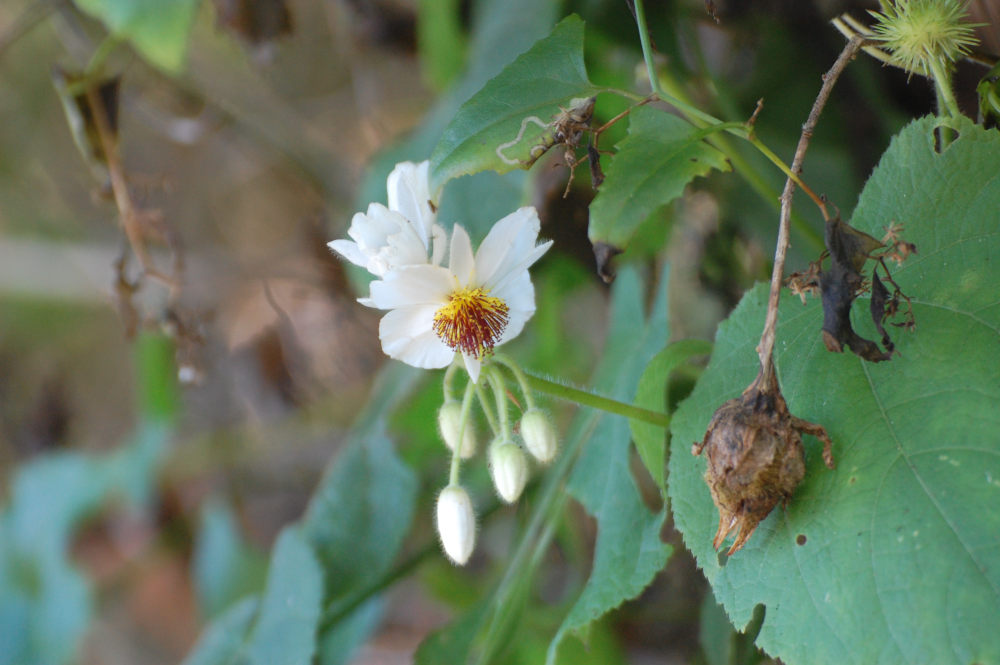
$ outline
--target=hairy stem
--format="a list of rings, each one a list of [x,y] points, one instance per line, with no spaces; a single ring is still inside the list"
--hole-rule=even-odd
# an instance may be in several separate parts
[[[639,420],[662,427],[668,427],[671,417],[665,413],[649,410],[568,386],[533,375],[527,374],[527,379],[532,389],[558,397],[562,399],[608,412]]]

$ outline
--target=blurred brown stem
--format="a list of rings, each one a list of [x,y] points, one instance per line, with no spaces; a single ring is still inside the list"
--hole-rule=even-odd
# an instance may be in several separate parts
[[[789,231],[792,199],[795,186],[793,178],[789,177],[780,198],[779,228],[765,324],[757,350],[761,366],[761,374],[766,382],[771,383],[775,378],[773,358],[780,293],[783,277],[784,265],[789,244]],[[854,36],[848,42],[830,70],[823,77],[823,83],[811,110],[807,120],[804,124],[791,166],[792,173],[798,176],[801,172],[805,154],[821,113],[837,80],[847,65],[856,55],[866,42],[862,36]],[[821,211],[825,220],[830,219],[825,205],[820,205]]]
[[[176,280],[155,268],[146,247],[140,212],[132,202],[118,151],[118,143],[108,121],[108,113],[95,87],[88,84],[86,88],[86,95],[107,163],[111,185],[125,235],[143,270],[144,275],[161,282],[174,292],[180,287]]]

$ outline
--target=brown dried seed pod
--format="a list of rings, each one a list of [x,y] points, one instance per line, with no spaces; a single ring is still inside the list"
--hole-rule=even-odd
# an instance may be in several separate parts
[[[764,378],[759,375],[740,397],[728,401],[718,408],[713,417],[702,442],[694,444],[692,451],[696,456],[705,451],[708,464],[704,477],[720,515],[719,526],[712,545],[717,549],[731,532],[736,531],[736,538],[728,552],[729,556],[741,549],[759,524],[780,501],[786,504],[805,475],[804,457],[801,435],[804,431],[824,441],[823,457],[827,467],[833,468],[831,441],[822,427],[791,415],[774,377]]]

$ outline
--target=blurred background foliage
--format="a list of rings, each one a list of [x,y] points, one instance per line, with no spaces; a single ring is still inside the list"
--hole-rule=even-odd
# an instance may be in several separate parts
[[[184,659],[209,621],[221,617],[191,662],[224,662],[225,639],[241,641],[246,658],[269,663],[269,640],[268,604],[282,594],[295,594],[319,622],[321,662],[408,663],[422,640],[495,586],[532,501],[482,516],[480,552],[468,569],[453,569],[438,552],[429,515],[447,465],[432,416],[440,401],[438,377],[387,364],[377,343],[377,316],[353,302],[359,277],[331,256],[324,243],[343,234],[352,213],[384,197],[385,174],[399,159],[425,159],[460,104],[570,12],[585,19],[587,71],[595,84],[646,92],[634,19],[619,0],[224,0],[162,3],[172,18],[143,24],[152,2],[6,0],[0,7],[0,488],[0,663],[174,663]],[[726,120],[745,120],[763,97],[757,134],[788,160],[821,78],[844,42],[827,21],[847,10],[861,17],[874,3],[821,0],[719,1],[717,24],[699,0],[665,0],[648,6],[652,35],[666,72],[701,107]],[[568,198],[561,198],[567,171],[552,154],[528,172],[478,174],[448,184],[441,207],[442,222],[460,221],[476,235],[518,204],[534,204],[555,247],[535,270],[539,311],[513,351],[532,370],[583,383],[593,374],[607,336],[610,290],[597,276],[587,234],[588,179],[582,169]],[[747,287],[769,275],[777,208],[735,175],[717,173],[696,181],[681,200],[651,216],[620,261],[633,283],[655,282],[664,263],[670,339],[709,338]],[[668,522],[663,536],[676,553],[648,590],[591,628],[588,644],[566,639],[559,662],[753,662],[747,641],[734,635]],[[862,58],[843,77],[814,138],[804,177],[814,189],[848,211],[891,135],[934,103],[929,83]],[[145,279],[134,294],[114,288],[119,277],[137,278],[135,260],[119,271],[115,264],[127,252],[114,203],[76,149],[52,80],[53,68],[82,71],[105,42],[109,27],[127,42],[109,50],[104,70],[120,76],[118,136],[129,189],[137,206],[158,213],[149,241],[153,263],[165,271],[184,266],[175,289]],[[569,503],[534,593],[542,598],[517,619],[518,638],[496,652],[498,662],[539,662],[589,570],[595,522]],[[801,267],[821,250],[819,215],[803,207],[806,225],[793,232],[792,267]],[[399,507],[390,518],[361,534],[334,526],[365,524],[358,505]],[[777,192],[784,178],[749,149],[745,155]],[[607,94],[598,100],[597,117],[605,121],[627,106]],[[305,577],[285,580],[267,558],[272,551]],[[656,486],[636,472],[648,506],[661,508]],[[976,20],[995,19],[996,4],[972,3]],[[959,94],[973,92],[975,75],[959,70]],[[468,482],[488,496],[488,480],[482,467]],[[381,484],[362,484],[350,471],[369,468]],[[667,397],[675,403],[691,386],[682,376]],[[621,122],[601,140],[609,147],[625,136]],[[322,609],[312,595],[321,583],[332,604]],[[552,404],[563,431],[574,415]],[[994,33],[983,32],[985,50],[998,51]],[[339,456],[342,462],[323,479],[322,469]]]

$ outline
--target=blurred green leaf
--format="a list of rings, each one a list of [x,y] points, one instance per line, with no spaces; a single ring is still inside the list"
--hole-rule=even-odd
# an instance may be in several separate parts
[[[231,607],[215,619],[212,623],[202,634],[182,665],[233,665],[239,662],[238,658],[258,610],[259,598],[255,596],[246,598]]]
[[[702,340],[690,339],[672,343],[657,354],[646,367],[640,378],[633,403],[637,406],[663,412],[666,408],[666,397],[669,377],[672,372],[693,357],[711,354],[712,343]],[[667,438],[665,429],[639,419],[629,419],[629,425],[637,450],[646,468],[661,491],[665,494],[665,465]]]
[[[185,665],[310,665],[316,650],[317,629],[322,607],[323,573],[316,558],[298,526],[284,528],[274,545],[265,589],[261,595],[242,600],[225,612],[206,629],[198,643],[184,662]]]
[[[253,665],[310,665],[315,651],[317,626],[321,615],[324,580],[324,573],[300,527],[287,527],[280,535],[274,547],[266,585],[252,630],[247,639],[244,656]]]
[[[144,58],[154,65],[170,73],[176,74],[181,70],[187,51],[188,37],[200,0],[73,0],[80,9],[101,21],[113,35],[129,41]]]
[[[793,415],[824,425],[833,440],[837,470],[824,468],[815,439],[806,437],[806,476],[787,509],[777,508],[758,528],[745,547],[723,563],[710,545],[718,517],[703,479],[704,461],[689,454],[690,443],[700,440],[715,408],[744,389],[757,373],[756,346],[766,312],[766,285],[751,290],[720,329],[711,364],[674,417],[669,491],[677,525],[735,625],[746,625],[756,604],[766,605],[766,615],[757,644],[785,662],[835,663],[908,662],[995,662],[1000,660],[1000,638],[990,617],[1000,617],[1000,511],[975,508],[996,505],[1000,494],[1000,363],[1000,320],[996,284],[1000,282],[1000,241],[996,223],[1000,200],[1000,134],[963,121],[955,124],[960,136],[940,153],[935,148],[934,117],[910,123],[893,141],[863,191],[851,224],[878,237],[890,222],[905,224],[904,239],[915,243],[919,253],[892,270],[893,277],[912,300],[917,328],[893,333],[899,354],[887,363],[869,364],[851,354],[828,353],[819,337],[824,314],[818,299],[803,307],[796,297],[783,298],[777,335],[776,359],[782,390]],[[857,323],[870,338],[874,327],[858,311]],[[860,297],[854,307],[867,310],[869,304]]]
[[[412,390],[424,373],[401,363],[391,362],[384,367],[371,394],[366,410],[359,416],[344,445],[312,498],[302,525],[304,535],[312,545],[325,572],[324,617],[320,627],[320,642],[330,641],[343,645],[351,642],[355,646],[365,639],[373,624],[378,605],[362,606],[382,589],[376,587],[394,562],[412,523],[418,482],[414,472],[401,461],[385,431],[388,416]]]
[[[89,584],[69,559],[69,546],[75,527],[111,497],[120,496],[148,502],[154,476],[165,449],[168,429],[157,425],[146,425],[131,443],[107,455],[89,455],[73,452],[62,453],[40,458],[17,469],[11,485],[9,502],[0,515],[0,623],[0,638],[9,633],[0,650],[0,663],[65,663],[72,660],[89,623],[93,609]]]
[[[204,617],[213,619],[243,597],[258,593],[263,589],[267,567],[266,558],[252,548],[242,539],[234,516],[229,506],[220,500],[210,500],[202,509],[201,522],[195,542],[193,565],[195,586],[200,608]]]
[[[426,80],[436,89],[444,89],[460,75],[464,66],[466,46],[466,39],[461,26],[461,8],[458,0],[420,0],[417,15],[417,39],[422,69]]]
[[[401,462],[385,430],[385,417],[412,388],[420,373],[400,363],[386,365],[370,398],[368,410],[360,417],[343,449],[336,458],[311,501],[303,523],[303,532],[315,549],[327,575],[327,601],[361,589],[383,574],[394,561],[412,520],[417,484],[414,472]],[[432,412],[426,418],[435,419]]]
[[[688,122],[658,109],[642,106],[631,111],[628,136],[617,145],[617,151],[605,170],[606,178],[590,207],[590,224],[588,234],[592,243],[603,243],[622,249],[626,247],[639,225],[658,209],[681,195],[688,183],[696,177],[706,175],[713,169],[727,171],[731,168],[721,152],[705,143],[703,134]]]
[[[642,592],[665,565],[672,551],[671,547],[661,542],[659,534],[666,516],[666,507],[654,514],[643,502],[630,470],[630,441],[628,420],[622,417],[603,414],[598,421],[581,421],[581,425],[591,432],[572,471],[567,489],[597,521],[598,529],[593,564],[589,580],[556,634],[549,648],[548,661],[555,663],[560,644],[568,633],[574,632],[585,639],[592,622]],[[642,371],[668,338],[666,287],[667,278],[664,270],[648,320],[644,313],[641,283],[634,270],[626,268],[621,271],[614,285],[609,340],[593,385],[624,402],[632,396]]]
[[[497,147],[516,138],[525,118],[535,116],[545,123],[573,98],[594,95],[599,90],[588,81],[583,60],[583,22],[575,15],[561,21],[549,36],[536,43],[463,104],[448,124],[431,157],[433,186],[439,186],[453,178],[490,169],[502,174],[521,167],[503,161],[496,151]],[[526,159],[531,148],[547,130],[530,123],[520,142],[504,154],[511,159]]]

